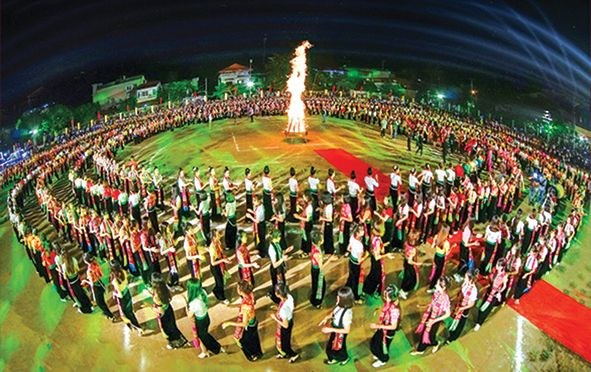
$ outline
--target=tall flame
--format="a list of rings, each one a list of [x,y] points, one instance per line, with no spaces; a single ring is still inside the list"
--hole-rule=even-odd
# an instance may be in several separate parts
[[[290,104],[287,112],[288,116],[288,124],[286,132],[297,134],[306,132],[305,107],[304,103],[302,99],[302,95],[305,89],[305,79],[307,74],[306,55],[306,50],[313,46],[307,41],[305,41],[295,49],[295,57],[291,60],[292,72],[287,82],[287,89],[290,94]]]

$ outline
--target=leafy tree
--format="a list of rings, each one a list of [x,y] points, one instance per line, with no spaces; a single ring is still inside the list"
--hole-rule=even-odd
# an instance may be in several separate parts
[[[96,119],[97,114],[100,110],[100,105],[93,103],[89,102],[73,108],[73,115],[75,122],[85,123],[83,124],[89,123],[91,119]]]
[[[286,88],[286,82],[291,71],[291,66],[290,61],[293,55],[285,53],[286,54],[276,54],[268,58],[265,64],[265,71],[267,79],[267,85],[272,87],[274,91],[283,90]],[[308,80],[310,77],[308,75]]]
[[[215,97],[219,99],[223,99],[225,94],[226,93],[231,94],[230,88],[227,84],[220,82],[219,81],[217,85],[216,85],[214,93],[213,93]]]

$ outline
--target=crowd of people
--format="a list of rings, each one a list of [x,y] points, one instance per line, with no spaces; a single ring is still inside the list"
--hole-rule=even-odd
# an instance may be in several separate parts
[[[223,328],[234,327],[234,338],[250,362],[263,357],[258,334],[255,273],[268,262],[272,285],[267,294],[278,309],[272,316],[276,330],[277,357],[295,362],[300,356],[291,346],[295,304],[286,276],[288,259],[310,259],[310,305],[322,309],[326,293],[326,263],[346,257],[349,271],[346,285],[337,291],[336,307],[320,322],[321,332],[329,335],[326,364],[346,364],[350,359],[345,342],[353,324],[353,308],[374,295],[384,300],[379,317],[370,327],[376,331],[369,344],[377,368],[389,362],[389,347],[402,317],[399,304],[419,288],[420,265],[432,265],[427,291],[433,296],[417,328],[417,344],[413,355],[441,347],[436,335],[443,320],[453,317],[446,342],[460,338],[469,315],[475,315],[477,331],[494,308],[513,298],[516,302],[566,254],[579,227],[591,194],[591,180],[587,170],[553,156],[543,144],[526,139],[497,122],[480,123],[443,111],[400,100],[372,100],[349,97],[310,97],[305,100],[308,114],[344,118],[371,125],[391,137],[406,136],[408,150],[422,151],[423,143],[441,148],[442,162],[418,164],[406,174],[394,164],[387,180],[378,179],[371,167],[361,176],[352,171],[345,182],[337,186],[334,169],[328,169],[326,180],[319,180],[315,166],[303,172],[291,167],[289,180],[274,179],[271,168],[239,170],[245,176],[240,182],[230,178],[235,169],[224,168],[220,178],[215,167],[194,167],[189,175],[181,168],[173,180],[163,176],[156,165],[139,163],[133,156],[128,161],[117,161],[115,156],[125,145],[170,129],[193,123],[211,124],[215,119],[284,114],[288,107],[284,96],[189,103],[129,117],[116,117],[100,128],[36,154],[28,161],[8,170],[4,179],[18,179],[8,198],[9,215],[16,234],[40,276],[53,285],[62,301],[72,301],[81,313],[93,313],[93,303],[110,321],[116,318],[105,296],[111,292],[118,308],[118,316],[131,330],[144,331],[134,312],[129,282],[141,282],[153,298],[154,309],[170,349],[184,347],[189,342],[178,328],[171,302],[173,294],[182,292],[193,323],[193,346],[199,349],[201,359],[225,351],[210,333],[209,300],[203,284],[206,264],[214,280],[213,295],[221,303],[229,305],[228,285],[232,266],[237,266],[240,303],[237,321],[222,323]],[[570,210],[565,220],[553,223],[558,202],[551,192],[524,211],[524,187],[533,171],[564,187]],[[57,234],[51,240],[25,218],[25,201],[33,195]],[[388,282],[384,261],[404,257],[400,283]],[[72,199],[60,201],[52,186],[55,180],[68,177]],[[450,273],[462,285],[453,307],[448,293]],[[417,255],[427,243],[435,250],[432,261],[420,262]],[[285,225],[299,226],[302,236],[289,244]],[[459,246],[458,263],[454,273],[446,272],[446,262],[456,255]],[[100,263],[109,262],[109,284],[105,284]],[[475,234],[474,224],[485,225],[485,234]],[[379,189],[388,188],[387,196],[379,201]],[[289,198],[279,190],[288,190]]]

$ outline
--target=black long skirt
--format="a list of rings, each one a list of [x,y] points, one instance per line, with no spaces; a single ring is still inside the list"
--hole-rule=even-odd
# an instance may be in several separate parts
[[[417,277],[418,277],[416,268],[412,265],[405,259],[404,264],[404,269],[401,287],[402,290],[407,293],[414,290],[416,286],[417,282]]]
[[[363,292],[368,295],[373,295],[377,293],[378,295],[381,291],[381,283],[382,269],[379,261],[372,256],[371,257],[371,266],[370,271],[365,280],[363,286]]]
[[[323,301],[326,289],[326,282],[324,276],[320,283],[320,269],[312,267],[311,272],[312,284],[310,296],[310,302],[312,305],[317,307],[321,305]]]
[[[195,323],[196,321],[198,339],[202,342],[207,350],[217,355],[221,350],[221,346],[217,340],[209,333],[210,319],[208,314],[202,319],[195,318]]]
[[[247,326],[244,331],[240,340],[240,345],[243,352],[246,358],[250,361],[254,361],[258,359],[263,355],[260,343],[260,340],[258,332],[258,321],[255,320],[254,324]]]
[[[160,325],[162,331],[165,335],[168,341],[169,345],[174,347],[178,347],[188,342],[177,326],[173,308],[170,304],[165,307],[164,313],[159,317]]]
[[[92,305],[89,298],[80,285],[80,281],[77,273],[74,277],[68,278],[68,282],[71,293],[79,307],[80,311],[83,313],[92,313]]]
[[[392,342],[395,332],[394,330],[390,330],[386,331],[381,329],[378,329],[371,338],[370,343],[370,350],[374,356],[378,358],[382,362],[388,362],[390,358],[389,355],[389,348]],[[386,336],[385,343],[383,338],[384,332],[386,332]]]
[[[348,359],[347,346],[346,344],[347,334],[344,334],[341,348],[338,350],[333,350],[333,342],[337,334],[333,332],[330,335],[326,348],[326,354],[329,361],[333,361],[342,362]]]
[[[323,237],[324,251],[327,255],[331,255],[335,252],[334,251],[333,225],[332,222],[325,222],[324,225]]]

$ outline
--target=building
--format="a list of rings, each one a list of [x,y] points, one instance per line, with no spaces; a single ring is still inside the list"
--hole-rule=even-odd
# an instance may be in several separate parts
[[[102,83],[92,84],[93,95],[93,103],[97,103],[101,106],[105,106],[112,105],[130,98],[134,92],[134,89],[139,86],[146,83],[146,78],[142,75],[127,77],[124,76],[117,80],[104,84]]]
[[[161,88],[161,83],[158,81],[150,81],[136,87],[136,96],[138,104],[150,101],[157,99],[159,92]]]
[[[219,71],[218,81],[223,84],[245,84],[251,80],[251,68],[235,63]]]

